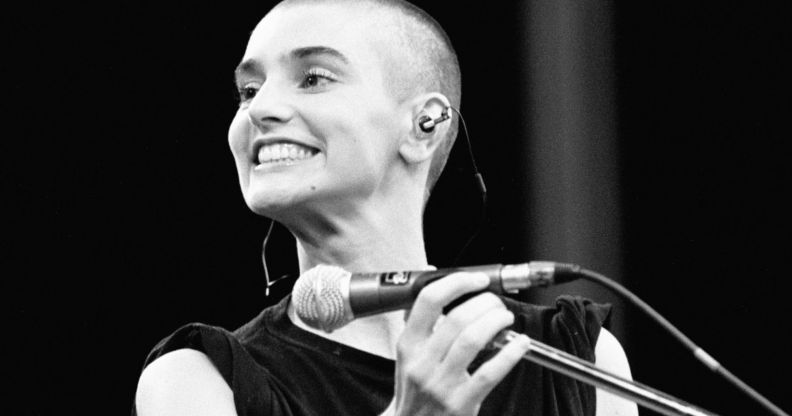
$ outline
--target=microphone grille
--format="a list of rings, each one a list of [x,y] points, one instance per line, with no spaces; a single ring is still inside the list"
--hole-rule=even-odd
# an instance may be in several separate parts
[[[323,330],[328,333],[347,324],[352,319],[347,317],[346,305],[342,288],[344,282],[348,282],[351,277],[350,273],[339,267],[327,265],[319,265],[302,274],[296,281],[292,291],[292,300],[297,314],[301,320],[311,327]]]

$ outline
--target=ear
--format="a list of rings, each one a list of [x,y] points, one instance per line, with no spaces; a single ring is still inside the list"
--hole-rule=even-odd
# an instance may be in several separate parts
[[[403,159],[409,163],[420,163],[431,159],[439,145],[446,138],[453,114],[450,108],[450,103],[445,95],[438,93],[425,93],[411,101],[412,127],[408,134],[400,143],[399,152]],[[444,113],[449,117],[441,122],[437,123],[431,131],[426,132],[420,127],[423,121],[440,119]]]

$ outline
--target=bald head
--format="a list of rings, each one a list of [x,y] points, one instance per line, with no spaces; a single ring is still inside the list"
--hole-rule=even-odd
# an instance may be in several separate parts
[[[365,13],[371,17],[365,21],[372,28],[367,32],[371,34],[381,56],[387,77],[387,87],[398,101],[405,101],[424,93],[437,92],[446,96],[453,107],[459,109],[461,100],[461,74],[456,54],[446,33],[436,21],[421,9],[403,0],[286,0],[277,5],[275,9],[303,6],[329,4],[336,5],[347,5]],[[456,137],[458,129],[457,117],[452,117],[451,125],[432,159],[427,180],[426,191],[427,198],[443,170]]]

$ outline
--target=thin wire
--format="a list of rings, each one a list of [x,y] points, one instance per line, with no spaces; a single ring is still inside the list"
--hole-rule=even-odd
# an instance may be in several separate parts
[[[266,257],[266,251],[267,245],[273,230],[275,224],[275,220],[271,220],[266,234],[262,244],[262,249],[261,254],[263,267],[264,271],[264,275],[266,282],[265,297],[268,297],[270,292],[270,287],[271,287],[280,281],[288,277],[288,275],[283,276],[271,282],[270,283],[269,272]]]
[[[481,197],[481,208],[479,220],[475,230],[468,239],[459,251],[452,264],[453,265],[457,265],[460,259],[474,239],[478,236],[486,220],[487,196],[487,192],[485,183],[476,163],[469,134],[464,118],[459,110],[450,106],[448,107],[455,112],[459,116],[467,144],[468,152],[479,192]]]
[[[593,271],[580,268],[579,275],[583,278],[602,285],[622,296],[632,303],[657,322],[676,339],[692,352],[695,358],[715,373],[720,375],[730,382],[747,395],[758,402],[773,414],[781,416],[789,416],[788,414],[730,372],[689,338],[649,305],[637,296],[615,281],[603,275]]]
[[[465,135],[469,155],[474,172],[477,176],[479,174],[479,170],[476,163],[474,155],[472,150],[472,146],[464,118],[459,110],[451,106],[449,106],[450,109],[457,113],[460,119]]]

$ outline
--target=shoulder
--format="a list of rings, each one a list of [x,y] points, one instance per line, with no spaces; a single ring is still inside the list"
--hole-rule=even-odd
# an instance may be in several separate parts
[[[608,372],[623,377],[621,378],[632,379],[631,373],[626,353],[617,338],[610,332],[604,328],[602,328],[596,343],[595,352],[595,365],[600,368]],[[597,389],[597,415],[632,416],[638,414],[637,405],[616,395]]]
[[[143,371],[139,380],[135,401],[138,415],[222,415],[227,416],[236,415],[232,391],[206,354],[196,350],[184,348],[166,353],[149,364]]]
[[[627,378],[631,378],[631,373],[626,354],[622,346],[615,336],[605,328],[601,328],[595,347],[595,364],[599,367],[610,371]]]
[[[555,299],[552,305],[539,305],[522,302],[507,298],[503,298],[505,305],[519,317],[515,325],[515,330],[525,333],[531,337],[589,360],[593,362],[595,343],[603,325],[607,326],[610,318],[611,308],[610,304],[600,304],[579,296],[561,295]]]
[[[510,309],[521,311],[524,323],[516,329],[551,345],[588,360],[593,361],[597,367],[627,379],[631,379],[630,367],[625,352],[617,338],[602,326],[608,323],[611,313],[611,305],[593,302],[589,299],[577,296],[562,295],[557,298],[552,306],[526,304],[509,300],[505,302]],[[596,389],[596,415],[633,416],[637,415],[637,407],[634,403],[613,394]]]

